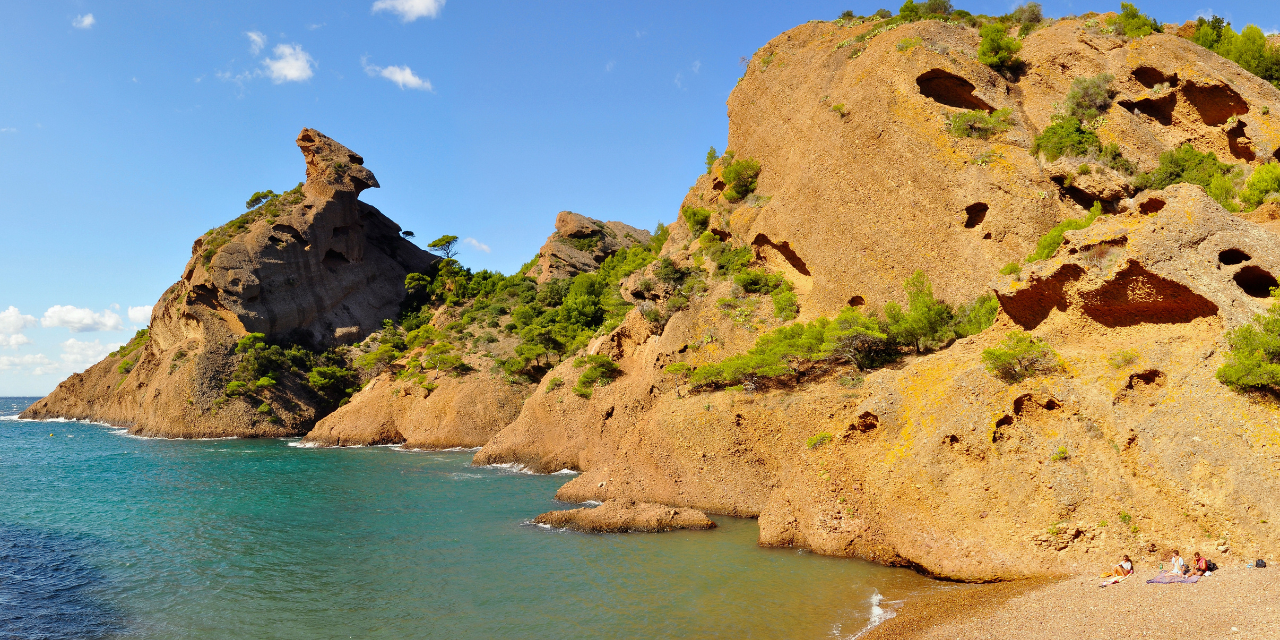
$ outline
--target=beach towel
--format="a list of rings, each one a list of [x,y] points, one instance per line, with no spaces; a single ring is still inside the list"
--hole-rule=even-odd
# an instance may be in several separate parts
[[[1200,576],[1186,576],[1164,573],[1146,581],[1149,584],[1191,583],[1199,582]]]

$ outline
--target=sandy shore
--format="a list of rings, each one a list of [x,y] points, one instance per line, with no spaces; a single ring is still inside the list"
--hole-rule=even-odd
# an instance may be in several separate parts
[[[906,638],[929,640],[988,639],[1142,638],[1232,638],[1268,640],[1280,638],[1280,572],[1277,568],[1255,569],[1238,566],[1226,567],[1196,584],[1145,584],[1158,570],[1142,569],[1122,583],[1099,589],[1096,576],[1080,576],[1052,582],[1021,582],[990,585],[961,585],[921,602],[907,602],[894,617],[871,630],[859,640]]]

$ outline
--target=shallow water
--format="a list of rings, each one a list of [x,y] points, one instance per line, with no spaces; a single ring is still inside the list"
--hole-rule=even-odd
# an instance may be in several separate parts
[[[720,527],[712,531],[597,536],[550,530],[526,523],[538,513],[567,506],[551,498],[570,475],[535,476],[506,469],[470,467],[471,452],[405,452],[394,448],[308,449],[280,440],[156,440],[124,436],[122,430],[86,423],[0,420],[0,639],[216,638],[813,638],[852,637],[868,624],[877,594],[898,602],[942,587],[908,571],[757,546],[755,520],[715,517]],[[0,398],[0,416],[13,416],[34,399]]]

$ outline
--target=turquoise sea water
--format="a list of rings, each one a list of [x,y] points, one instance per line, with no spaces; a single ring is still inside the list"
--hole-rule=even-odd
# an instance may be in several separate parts
[[[393,448],[307,449],[285,440],[163,440],[126,437],[121,430],[87,423],[0,420],[0,639],[218,638],[823,638],[855,636],[871,620],[873,599],[907,600],[940,586],[910,572],[790,550],[759,549],[755,520],[717,517],[718,530],[601,536],[551,530],[527,524],[538,513],[568,506],[551,499],[568,475],[536,476],[499,468],[470,467],[471,452],[406,452]],[[34,399],[0,398],[0,417],[15,415]]]

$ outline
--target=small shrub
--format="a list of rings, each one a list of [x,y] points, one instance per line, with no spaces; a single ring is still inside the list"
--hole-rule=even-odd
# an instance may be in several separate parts
[[[682,212],[689,230],[694,237],[698,237],[707,230],[712,214],[710,210],[703,208],[685,207]]]
[[[981,357],[986,367],[992,374],[1010,384],[1015,383],[1037,374],[1050,372],[1058,367],[1058,358],[1056,353],[1045,343],[1022,331],[1010,331],[1000,347],[984,350]]]
[[[1022,270],[1021,264],[1017,261],[1013,261],[1001,268],[999,273],[1003,275],[1020,275]]]
[[[257,413],[262,414],[268,414],[272,412],[272,408],[269,403],[263,402],[257,409]]]
[[[240,381],[232,381],[227,386],[225,390],[225,395],[234,397],[235,396],[241,395],[248,389],[248,384]]]
[[[1064,232],[1071,230],[1078,230],[1086,228],[1091,225],[1102,212],[1101,203],[1096,201],[1087,216],[1083,219],[1075,218],[1070,218],[1058,224],[1038,240],[1036,249],[1026,260],[1027,264],[1052,257],[1064,240]]]
[[[727,186],[723,192],[723,196],[730,202],[738,202],[755,191],[757,187],[758,177],[761,171],[761,166],[756,160],[748,158],[741,160],[736,160],[728,164],[722,172],[722,177]]]
[[[609,383],[608,381],[619,374],[620,370],[617,366],[608,356],[597,354],[577,358],[574,362],[575,367],[586,367],[573,388],[573,392],[581,397],[588,398],[592,397],[594,387]]]
[[[950,133],[957,137],[973,137],[985,140],[1008,129],[1011,125],[1011,109],[1001,109],[989,114],[982,110],[973,110],[957,113],[950,117],[949,124]]]
[[[1135,181],[1135,186],[1160,190],[1177,183],[1187,183],[1200,185],[1221,205],[1229,210],[1239,210],[1234,201],[1235,195],[1231,178],[1236,175],[1238,170],[1233,166],[1219,161],[1213,152],[1204,153],[1197,151],[1191,144],[1185,144],[1175,149],[1160,154],[1158,167]]]
[[[1280,392],[1280,302],[1272,304],[1265,314],[1256,314],[1251,323],[1228,332],[1226,336],[1230,348],[1226,361],[1217,371],[1216,376],[1219,381],[1236,391],[1265,390]]]
[[[1084,156],[1101,147],[1100,142],[1096,134],[1083,128],[1080,121],[1075,117],[1059,115],[1053,117],[1053,124],[1046,128],[1036,137],[1031,150],[1032,154],[1044,153],[1047,160],[1051,162],[1063,156]]]
[[[687,376],[692,373],[693,369],[690,365],[684,362],[677,362],[665,367],[664,371],[670,374],[681,376]]]
[[[842,117],[846,116],[845,106],[843,103],[839,103],[832,106],[831,110],[837,114]]]
[[[833,434],[826,432],[821,432],[807,439],[806,444],[806,448],[813,450],[818,448],[828,443],[833,439]]]
[[[123,360],[117,367],[117,372],[121,374],[129,374],[135,365],[134,361],[127,360]]]
[[[1017,66],[1020,62],[1016,55],[1022,47],[1022,43],[1007,35],[1007,26],[998,22],[994,22],[981,27],[980,34],[982,39],[979,49],[978,61],[998,71],[1011,69]]]
[[[1108,20],[1108,25],[1113,27],[1116,34],[1131,38],[1138,38],[1162,31],[1161,23],[1143,14],[1131,3],[1121,2],[1122,11],[1119,15]]]
[[[1115,369],[1122,369],[1129,366],[1138,359],[1139,355],[1134,349],[1126,349],[1114,353],[1108,356],[1108,364]]]
[[[546,386],[545,392],[550,393],[558,389],[564,385],[563,379],[559,377],[552,377],[548,382]]]
[[[719,158],[717,151],[714,146],[711,146],[705,158],[706,172],[708,175],[712,174],[713,167],[715,163]]]
[[[1122,523],[1127,525],[1131,523],[1132,519],[1130,514],[1122,511],[1119,515],[1119,519]]]
[[[1062,446],[1059,446],[1055,452],[1051,455],[1051,460],[1055,462],[1067,460],[1069,458],[1069,454],[1066,445]]]
[[[918,37],[912,37],[900,40],[897,44],[896,47],[899,52],[906,52],[917,46],[923,45],[923,41]]]
[[[1115,92],[1109,87],[1114,78],[1111,74],[1102,73],[1095,76],[1074,78],[1066,98],[1064,107],[1066,115],[1086,123],[1091,122],[1101,115],[1111,104]]]
[[[1258,167],[1250,177],[1240,195],[1240,200],[1254,207],[1262,204],[1269,195],[1280,191],[1280,163],[1273,161]]]
[[[250,384],[250,387],[254,389],[263,388],[267,388],[273,386],[277,383],[276,380],[268,376],[263,376],[256,381]]]

